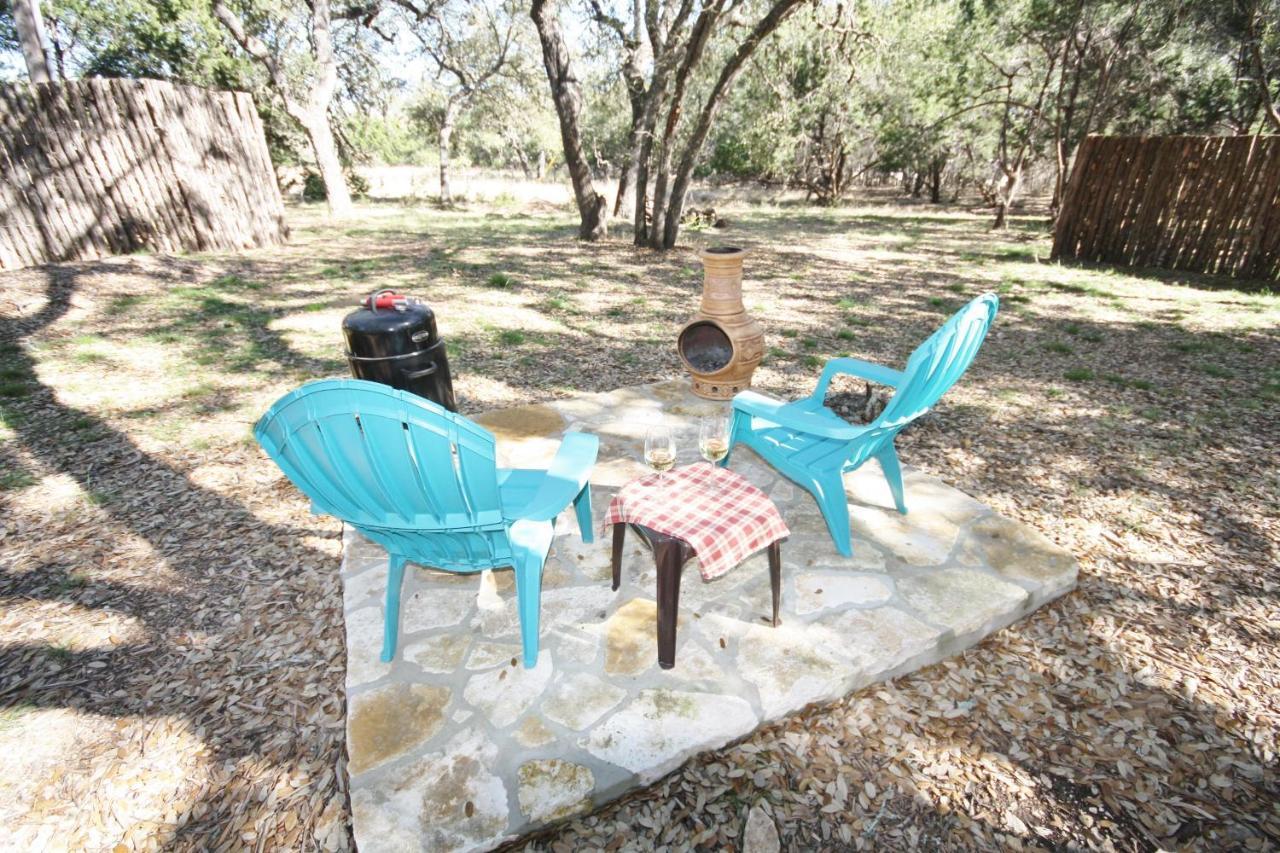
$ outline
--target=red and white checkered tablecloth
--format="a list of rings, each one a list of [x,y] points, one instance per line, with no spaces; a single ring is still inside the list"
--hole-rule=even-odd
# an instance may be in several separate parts
[[[772,501],[759,489],[735,472],[706,463],[697,463],[671,470],[665,476],[654,474],[636,479],[623,486],[610,502],[604,523],[605,528],[618,523],[637,524],[688,542],[696,552],[703,580],[711,580],[724,574],[757,551],[791,534]]]

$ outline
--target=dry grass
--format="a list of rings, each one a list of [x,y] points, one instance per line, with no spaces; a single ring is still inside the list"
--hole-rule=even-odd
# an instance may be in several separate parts
[[[248,438],[251,423],[273,398],[308,378],[343,372],[337,323],[361,292],[394,285],[426,297],[438,311],[467,412],[677,376],[671,333],[693,311],[701,279],[692,247],[726,239],[752,246],[747,303],[765,322],[769,355],[757,383],[788,396],[808,390],[823,359],[843,353],[896,364],[965,297],[995,287],[1004,299],[996,330],[971,372],[929,420],[903,437],[903,457],[1050,535],[1081,558],[1081,589],[956,659],[783,722],[534,844],[562,850],[631,840],[640,848],[735,843],[748,804],[767,801],[788,848],[1045,846],[1258,848],[1280,844],[1276,758],[1280,721],[1276,423],[1280,421],[1280,299],[1211,280],[1059,267],[1041,262],[1048,245],[1037,222],[993,239],[981,217],[923,207],[731,208],[725,235],[688,233],[688,246],[661,258],[619,242],[579,246],[564,210],[499,202],[452,212],[370,205],[350,224],[326,224],[311,210],[295,211],[291,246],[237,257],[131,257],[0,276],[0,820],[16,847],[347,847],[343,748],[343,654],[336,572],[338,524],[314,517]]]

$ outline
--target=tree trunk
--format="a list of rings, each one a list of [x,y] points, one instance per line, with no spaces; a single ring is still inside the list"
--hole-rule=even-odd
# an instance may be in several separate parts
[[[12,12],[19,45],[25,61],[31,83],[42,83],[51,82],[52,78],[43,41],[43,23],[39,8],[39,0],[13,0]]]
[[[1250,11],[1248,30],[1249,49],[1256,78],[1256,84],[1261,96],[1263,112],[1274,133],[1280,133],[1280,112],[1271,93],[1270,84],[1256,32],[1252,11]]]
[[[661,248],[668,249],[675,247],[685,198],[692,178],[693,170],[719,108],[742,67],[762,41],[767,38],[804,0],[776,0],[769,11],[754,27],[722,69],[705,102],[684,149],[676,173],[676,178],[670,193]]]
[[[308,115],[305,119],[295,116],[303,126],[312,147],[320,175],[325,185],[327,202],[331,214],[340,217],[350,215],[352,207],[352,200],[345,178],[330,124],[326,112],[318,115]]]
[[[629,92],[632,110],[632,119],[628,137],[628,144],[621,171],[612,216],[619,217],[627,206],[633,188],[637,181],[638,164],[636,160],[639,152],[638,140],[644,115],[644,85],[642,77],[638,82],[639,92],[634,89],[635,82],[629,83]]]
[[[447,205],[452,203],[452,198],[449,177],[451,139],[460,109],[460,101],[450,98],[446,105],[439,133],[439,155],[440,199],[442,204]]]
[[[569,54],[553,11],[548,10],[545,0],[533,0],[530,13],[540,38],[545,66],[560,127],[562,143],[580,217],[579,239],[594,241],[607,237],[607,199],[595,191],[590,168],[582,149],[579,119],[581,99],[580,86],[570,67]]]
[[[1021,181],[1021,168],[1011,171],[1006,171],[1004,179],[997,188],[996,216],[992,226],[992,230],[1002,230],[1007,228],[1007,214],[1014,200]]]
[[[930,203],[937,204],[941,203],[942,187],[942,177],[945,166],[945,160],[940,157],[936,157],[930,162],[929,175],[929,187]]]
[[[513,134],[507,132],[504,137],[511,148],[522,170],[523,176],[526,180],[531,180],[534,176],[534,172],[529,160],[527,152],[519,138]]]
[[[331,12],[329,0],[311,0],[311,50],[318,76],[305,96],[296,96],[280,55],[259,38],[246,30],[243,21],[220,0],[212,0],[211,11],[242,49],[265,68],[272,87],[283,103],[286,113],[301,125],[309,139],[326,191],[326,197],[331,215],[346,216],[351,212],[351,198],[339,158],[332,128],[328,118],[328,110],[338,81],[337,62],[333,52],[331,30]]]

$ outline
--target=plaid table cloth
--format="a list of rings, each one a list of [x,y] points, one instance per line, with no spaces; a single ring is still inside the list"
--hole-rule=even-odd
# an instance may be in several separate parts
[[[757,551],[791,534],[776,507],[768,497],[739,474],[704,462],[674,469],[665,475],[650,474],[627,483],[612,499],[605,517],[604,528],[620,523],[637,524],[688,542],[696,552],[703,580],[711,580],[724,574]]]

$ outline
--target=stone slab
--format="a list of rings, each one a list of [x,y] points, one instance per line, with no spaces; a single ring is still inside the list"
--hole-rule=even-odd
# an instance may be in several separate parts
[[[346,531],[342,572],[347,641],[348,751],[355,840],[362,851],[483,850],[601,804],[660,777],[696,754],[739,739],[766,722],[950,656],[1075,586],[1076,562],[1044,537],[920,471],[905,469],[907,516],[898,515],[877,464],[869,463],[846,477],[855,556],[837,554],[813,500],[745,448],[736,449],[731,467],[771,495],[794,533],[784,545],[781,626],[770,627],[767,564],[760,554],[711,584],[685,570],[675,669],[656,666],[653,558],[629,536],[619,591],[610,589],[609,538],[598,527],[609,499],[620,485],[645,471],[639,457],[644,425],[664,417],[680,434],[680,464],[696,461],[697,417],[718,406],[692,397],[686,382],[675,381],[490,413],[477,419],[497,433],[501,463],[533,468],[549,462],[565,429],[600,434],[602,453],[593,477],[596,541],[583,544],[572,511],[561,515],[543,581],[539,665],[523,670],[513,583],[506,569],[463,577],[413,566],[406,574],[398,652],[392,663],[380,663],[386,554],[351,529]],[[769,815],[753,808],[748,849],[776,850]]]

